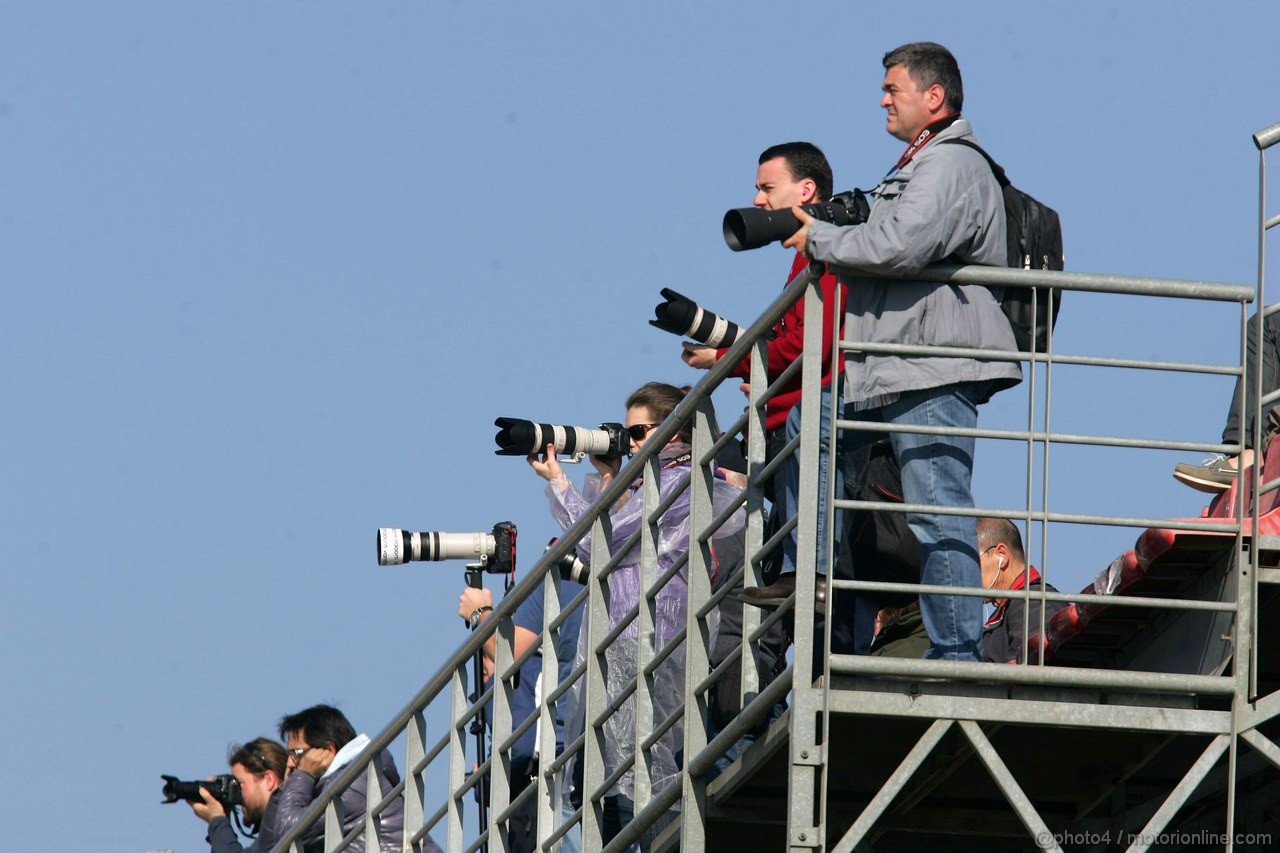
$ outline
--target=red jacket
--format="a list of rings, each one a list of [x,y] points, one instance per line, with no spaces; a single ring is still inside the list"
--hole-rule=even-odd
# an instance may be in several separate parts
[[[800,297],[773,327],[774,338],[767,342],[767,376],[771,382],[801,355],[803,348],[804,324],[804,298]],[[837,314],[842,328],[845,309],[845,292],[831,272],[825,272],[819,282],[824,300],[822,374],[822,385],[826,388],[830,383],[832,374],[830,360],[834,333],[830,305],[838,298]],[[766,404],[766,429],[771,431],[784,426],[791,408],[801,399],[800,376],[798,375]],[[797,252],[788,278],[788,282],[805,269],[809,261]],[[750,375],[750,356],[736,366],[732,374],[746,380]],[[723,357],[727,349],[719,349],[716,358]],[[842,369],[843,360],[841,356],[836,370]]]

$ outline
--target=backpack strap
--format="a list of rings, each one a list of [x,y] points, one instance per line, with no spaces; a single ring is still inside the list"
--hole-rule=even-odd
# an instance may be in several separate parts
[[[1011,185],[1011,181],[1007,177],[1005,172],[1001,166],[993,160],[989,154],[980,146],[976,143],[968,139],[953,139],[940,140],[940,144],[959,144],[970,148],[978,152],[987,162],[1002,189]]]

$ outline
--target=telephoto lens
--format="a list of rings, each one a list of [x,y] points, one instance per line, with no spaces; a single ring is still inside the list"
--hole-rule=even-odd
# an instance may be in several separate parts
[[[722,225],[724,240],[733,251],[740,251],[758,248],[775,241],[785,240],[800,230],[800,223],[790,209],[770,210],[754,208],[730,209],[725,215]],[[840,226],[862,224],[869,217],[870,207],[863,190],[854,189],[837,194],[828,202],[801,206],[803,210],[816,219]]]
[[[556,564],[561,580],[585,584],[589,578],[589,568],[572,552],[558,560]]]
[[[494,439],[499,448],[495,455],[525,456],[543,452],[547,444],[552,444],[556,453],[571,456],[576,462],[586,455],[612,458],[626,456],[630,446],[625,427],[616,422],[602,423],[598,429],[533,422],[528,420],[499,417],[493,423],[500,429]]]
[[[399,529],[383,528],[378,530],[378,565],[398,565],[414,561],[439,561],[457,559],[479,560],[492,557],[497,549],[495,538],[491,533],[474,533],[418,532]]]
[[[668,332],[695,340],[708,346],[718,348],[731,346],[742,332],[738,325],[702,307],[683,295],[669,288],[662,288],[661,295],[665,301],[655,306],[655,319],[648,321],[651,325]]]
[[[517,528],[512,522],[505,521],[495,524],[491,532],[448,533],[435,531],[419,532],[393,528],[380,528],[377,534],[377,557],[379,565],[397,565],[417,561],[439,561],[461,559],[485,564],[486,570],[495,573],[515,570]]]
[[[574,552],[570,552],[555,562],[554,567],[562,581],[568,581],[586,585],[589,575],[589,569]],[[558,537],[552,537],[545,548],[549,550],[558,541]]]

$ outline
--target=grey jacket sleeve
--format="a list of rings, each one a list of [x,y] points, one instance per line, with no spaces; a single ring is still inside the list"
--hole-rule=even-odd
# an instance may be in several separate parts
[[[242,846],[229,818],[224,816],[214,818],[208,825],[208,832],[206,840],[210,845],[211,853],[240,853],[244,851],[255,851],[259,848],[256,843],[247,848]]]
[[[993,193],[994,179],[980,155],[963,146],[934,144],[926,157],[923,151],[909,167],[883,183],[876,193],[880,195],[866,224],[842,227],[819,221],[810,224],[806,252],[811,258],[862,271],[897,276],[912,276],[929,264],[955,255],[983,263],[977,255],[987,255],[972,244],[975,235],[988,235],[983,239],[1004,253],[1005,231],[1002,201]]]
[[[314,776],[304,771],[294,769],[288,777],[280,790],[276,822],[280,836],[290,831],[297,825],[315,798],[317,782]],[[323,833],[323,821],[318,821],[307,834],[308,839],[321,837]]]

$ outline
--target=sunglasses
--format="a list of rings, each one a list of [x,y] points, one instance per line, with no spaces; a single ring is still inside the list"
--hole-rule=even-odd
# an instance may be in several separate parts
[[[638,424],[627,427],[626,431],[632,441],[639,442],[644,441],[649,431],[661,425],[659,423],[652,423],[648,424]]]

